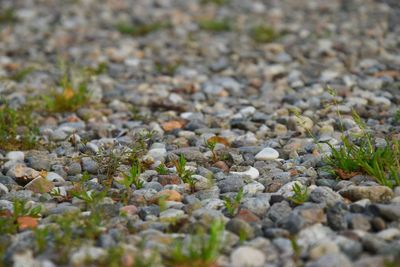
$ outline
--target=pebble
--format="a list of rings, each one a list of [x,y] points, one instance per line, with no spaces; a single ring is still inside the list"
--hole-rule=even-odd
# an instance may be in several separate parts
[[[394,196],[393,191],[389,188],[385,186],[350,186],[350,187],[340,190],[339,192],[342,196],[351,200],[352,201],[357,201],[365,198],[369,199],[373,202],[385,202],[390,201],[393,197]]]
[[[259,171],[255,168],[254,167],[250,167],[247,171],[241,172],[231,172],[231,174],[234,174],[242,176],[247,176],[251,178],[251,179],[255,179],[259,177]]]
[[[248,266],[249,267],[259,267],[264,266],[265,260],[266,262],[266,257],[260,250],[247,246],[243,246],[236,248],[232,253],[230,258],[231,264],[231,266],[236,267]]]
[[[7,159],[13,161],[18,161],[23,162],[25,157],[25,156],[24,152],[20,151],[11,151],[7,153],[6,156]]]
[[[263,149],[255,155],[255,159],[258,160],[271,160],[279,158],[279,152],[272,148],[268,147]]]
[[[54,183],[45,178],[41,177],[38,177],[34,179],[27,184],[25,186],[26,189],[36,193],[47,193],[51,191],[54,187]]]

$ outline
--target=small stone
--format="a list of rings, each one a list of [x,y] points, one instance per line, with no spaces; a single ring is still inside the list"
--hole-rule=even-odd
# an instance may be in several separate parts
[[[394,195],[393,191],[389,188],[385,186],[350,186],[347,188],[345,188],[339,191],[339,192],[342,196],[351,200],[352,201],[357,201],[365,198],[369,199],[373,202],[386,202],[391,200],[394,196]]]
[[[269,200],[267,197],[260,196],[260,197],[245,198],[242,203],[241,206],[242,207],[249,210],[255,214],[260,217],[262,217],[265,215],[269,208],[270,207]]]
[[[120,213],[126,214],[128,216],[132,216],[137,214],[138,212],[138,208],[134,205],[127,205],[129,206],[124,206],[120,208]]]
[[[195,181],[195,190],[199,191],[200,190],[204,190],[210,188],[211,185],[210,180],[200,175],[192,175],[192,179],[196,180]]]
[[[81,174],[82,172],[82,168],[80,163],[78,162],[73,162],[65,168],[67,173],[67,174],[72,176],[73,175]]]
[[[374,204],[369,207],[369,208],[373,213],[382,217],[386,219],[391,221],[395,221],[400,219],[400,205],[392,205],[378,204]]]
[[[340,253],[332,253],[324,255],[317,260],[313,262],[308,263],[305,267],[351,267],[353,266],[349,259],[344,255]]]
[[[148,151],[147,155],[151,156],[155,161],[157,161],[164,162],[167,154],[167,150],[164,148],[152,148],[152,149]]]
[[[253,213],[249,210],[245,209],[241,209],[235,217],[236,218],[244,221],[248,223],[256,223],[260,222],[260,218]]]
[[[349,226],[353,229],[365,231],[367,232],[368,231],[371,229],[371,225],[368,219],[364,215],[360,214],[353,214],[349,219]]]
[[[78,207],[70,205],[71,204],[67,204],[63,205],[59,205],[47,211],[47,215],[56,214],[71,214],[75,213],[80,212],[80,209]]]
[[[73,253],[70,257],[70,261],[72,265],[76,267],[85,266],[87,261],[92,260],[99,260],[106,257],[107,253],[104,249],[96,247],[87,246],[83,246]]]
[[[184,216],[184,212],[182,210],[174,209],[168,209],[160,213],[160,220],[164,221],[168,221],[180,218],[180,217]]]
[[[311,192],[309,198],[313,201],[317,203],[323,203],[327,205],[328,206],[333,206],[335,203],[344,201],[341,195],[333,191],[331,188],[327,187],[320,186],[315,189]]]
[[[219,161],[215,163],[214,164],[213,166],[218,168],[225,172],[228,172],[229,170],[229,166],[223,161]]]
[[[237,175],[229,175],[224,179],[217,183],[221,193],[234,192],[238,192],[244,185],[243,178]]]
[[[97,162],[92,159],[88,157],[85,157],[81,159],[82,164],[82,168],[83,170],[88,172],[92,174],[97,174],[99,170],[99,166]]]
[[[20,151],[11,151],[6,154],[6,158],[12,161],[18,161],[23,162],[24,160],[25,155],[24,152]]]
[[[333,206],[327,209],[327,218],[328,224],[332,229],[337,231],[339,230],[343,230],[347,229],[347,224],[346,215],[348,212],[344,203],[338,203]]]
[[[279,156],[279,152],[272,148],[269,147],[262,149],[260,152],[255,155],[255,159],[258,160],[268,160],[277,159]]]
[[[383,230],[376,234],[376,236],[384,240],[390,241],[393,240],[398,239],[396,238],[400,237],[400,230],[396,228],[390,228]]]
[[[176,201],[180,202],[182,199],[182,197],[180,193],[175,190],[172,190],[166,189],[161,191],[156,194],[155,199],[157,200],[161,198],[167,201]]]
[[[272,221],[277,222],[287,217],[291,214],[292,210],[288,202],[284,201],[280,202],[278,202],[273,204],[269,209],[267,215]]]
[[[232,253],[230,257],[231,265],[233,267],[260,267],[264,266],[264,264],[266,260],[266,256],[259,250],[252,247],[246,246],[243,246],[236,248]]]
[[[179,176],[177,175],[172,174],[170,175],[159,175],[157,179],[160,184],[164,186],[168,184],[181,184],[181,180]]]
[[[45,178],[41,177],[38,177],[36,178],[27,184],[25,185],[25,189],[30,190],[33,192],[38,193],[47,193],[51,191],[54,187],[54,186],[53,182],[50,181]]]
[[[243,191],[245,195],[255,195],[259,193],[262,193],[265,189],[264,185],[261,184],[261,183],[254,181],[250,183],[245,185],[243,188]]]
[[[315,260],[327,254],[335,253],[339,253],[340,251],[338,246],[333,242],[326,242],[319,244],[309,250],[309,256],[311,260]]]
[[[374,217],[371,221],[372,228],[376,231],[380,231],[385,229],[386,228],[386,224],[384,220],[382,218],[378,217]]]
[[[26,167],[22,164],[17,164],[11,168],[7,173],[6,175],[14,179],[18,184],[23,185],[24,185],[36,178],[40,176],[40,173],[32,168]]]
[[[247,240],[254,238],[254,231],[252,227],[246,222],[245,221],[240,219],[234,218],[235,219],[231,219],[226,225],[226,230],[227,230]]]
[[[259,177],[259,172],[256,168],[252,167],[250,167],[247,171],[241,172],[231,172],[231,174],[235,174],[237,175],[250,177],[251,179],[255,179]]]
[[[48,172],[46,178],[48,181],[55,182],[65,182],[64,178],[58,174],[54,172]]]
[[[34,169],[39,171],[42,170],[49,171],[51,167],[51,162],[48,153],[43,151],[30,151],[25,155],[26,161],[28,166]]]

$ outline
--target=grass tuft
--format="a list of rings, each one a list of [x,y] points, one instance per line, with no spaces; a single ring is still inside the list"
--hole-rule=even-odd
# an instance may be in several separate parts
[[[173,243],[172,250],[165,262],[168,267],[172,266],[177,267],[217,267],[216,261],[222,248],[222,237],[224,230],[224,224],[219,221],[212,222],[212,224],[208,235],[201,231],[194,235],[190,236],[189,241],[189,245],[180,240]]]
[[[28,106],[28,105],[17,108],[12,108],[7,102],[2,105],[0,103],[0,148],[7,150],[25,150],[34,148],[37,144],[36,142],[39,132],[38,128],[36,127],[36,123],[32,115],[32,107]]]
[[[232,26],[230,21],[225,19],[226,20],[217,20],[211,19],[213,20],[203,20],[199,21],[199,26],[201,30],[209,31],[214,32],[223,32],[232,30]]]
[[[259,25],[253,27],[250,32],[250,35],[253,40],[259,43],[267,43],[275,41],[279,36],[279,32],[278,34],[272,27],[264,25]]]

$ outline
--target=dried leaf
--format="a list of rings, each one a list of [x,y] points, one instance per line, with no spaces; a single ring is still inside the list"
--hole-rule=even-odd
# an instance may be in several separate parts
[[[229,146],[229,141],[225,138],[217,136],[212,136],[214,137],[211,137],[206,141],[210,142],[214,142],[222,144],[226,146]]]
[[[33,229],[37,227],[38,223],[38,218],[27,216],[22,216],[17,218],[17,222],[19,227],[19,230],[24,230],[30,228],[32,228]]]
[[[335,171],[336,173],[341,179],[346,180],[350,179],[355,176],[359,174],[359,172],[347,172],[340,169],[336,169]]]

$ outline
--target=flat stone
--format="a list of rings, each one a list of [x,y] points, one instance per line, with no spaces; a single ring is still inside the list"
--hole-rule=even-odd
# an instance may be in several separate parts
[[[31,190],[32,192],[39,193],[47,193],[51,191],[54,187],[54,186],[53,182],[50,181],[45,178],[41,177],[38,177],[31,181],[27,184],[25,185],[25,189]]]
[[[54,172],[48,172],[46,178],[48,181],[55,182],[65,182],[64,178],[58,174]]]
[[[268,147],[263,149],[260,152],[255,155],[255,159],[258,160],[271,160],[279,158],[279,152],[272,148]]]
[[[6,154],[6,158],[13,161],[22,161],[20,162],[24,161],[25,154],[23,153],[25,152],[19,151],[11,151]]]
[[[251,179],[255,179],[259,177],[259,172],[256,168],[252,167],[249,168],[249,169],[243,172],[231,172],[231,174],[235,174],[237,175],[250,177]]]
[[[396,205],[390,204],[391,205],[379,204],[374,204],[369,207],[369,209],[375,214],[381,216],[386,219],[391,221],[395,221],[400,219],[400,205]]]
[[[264,264],[266,260],[266,256],[259,250],[249,246],[242,246],[237,248],[232,252],[232,253],[230,257],[231,265],[233,267],[260,267],[264,266]]]
[[[351,200],[352,201],[357,201],[365,198],[369,199],[373,202],[387,202],[391,200],[394,196],[394,195],[393,191],[389,188],[385,186],[350,186],[347,188],[345,188],[339,191],[339,192],[342,196]]]
[[[323,203],[327,205],[328,206],[332,206],[336,203],[339,202],[343,202],[344,200],[341,195],[337,193],[330,188],[328,187],[320,186],[313,190],[310,194],[309,198],[313,201],[317,203]]]

